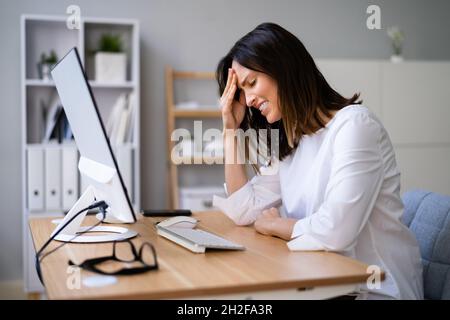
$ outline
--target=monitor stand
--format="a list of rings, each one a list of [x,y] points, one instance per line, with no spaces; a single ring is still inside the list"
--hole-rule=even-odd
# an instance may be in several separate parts
[[[85,243],[92,243],[105,242],[120,241],[137,236],[137,232],[123,227],[113,226],[96,226],[98,227],[87,226],[81,227],[81,225],[87,213],[88,212],[83,212],[62,230],[55,238],[55,240],[64,242]],[[95,196],[96,194],[94,186],[89,186],[70,210],[61,222],[55,229],[52,234],[52,236],[60,230],[64,224],[65,224],[79,211],[91,205],[96,201],[102,200]],[[89,229],[89,233],[102,233],[97,235],[76,235]],[[108,222],[113,223],[124,223],[118,220],[110,218]],[[102,217],[100,214],[100,221]],[[108,219],[108,214],[106,214],[106,215]]]

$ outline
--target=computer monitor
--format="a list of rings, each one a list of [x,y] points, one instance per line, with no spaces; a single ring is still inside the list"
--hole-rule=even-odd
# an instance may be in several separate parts
[[[125,185],[110,144],[93,95],[76,48],[72,48],[56,65],[51,72],[56,88],[72,131],[80,154],[80,158],[78,166],[79,171],[90,184],[53,233],[54,234],[79,211],[97,201],[105,201],[108,206],[105,221],[111,223],[136,223],[136,217]],[[81,224],[86,214],[84,212],[65,228],[60,233],[55,239],[61,241],[86,242],[100,242],[121,240],[135,236],[136,233],[125,228],[106,226],[95,227],[91,232],[100,231],[102,235],[80,235],[74,239],[74,235],[87,228],[81,228]],[[111,234],[102,234],[109,231]]]

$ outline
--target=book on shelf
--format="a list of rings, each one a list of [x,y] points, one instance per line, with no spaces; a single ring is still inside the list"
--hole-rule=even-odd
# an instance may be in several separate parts
[[[44,134],[42,138],[42,143],[47,143],[52,140],[56,140],[61,143],[65,140],[73,140],[73,134],[70,125],[66,116],[62,105],[59,99],[58,95],[53,95],[47,107],[44,107],[43,117],[45,125],[44,126]]]
[[[122,112],[125,108],[127,101],[127,99],[126,94],[121,94],[117,99],[114,104],[111,111],[110,115],[106,123],[106,131],[107,135],[109,138],[111,143],[116,140],[116,134],[119,123],[119,120],[121,116]]]
[[[129,100],[128,98],[129,104],[129,116],[128,129],[126,133],[125,141],[132,143],[134,138],[133,134],[134,132],[135,121],[136,103],[136,96],[134,92],[129,93]]]
[[[116,101],[112,109],[106,125],[107,134],[112,145],[119,145],[127,143],[131,143],[133,139],[133,131],[135,111],[135,96],[133,92],[129,94],[121,94]]]
[[[43,116],[45,123],[44,129],[45,131],[42,139],[42,143],[49,142],[51,136],[58,119],[59,119],[62,108],[58,95],[53,95],[49,102],[47,106],[45,106],[45,103],[41,102],[43,106]]]

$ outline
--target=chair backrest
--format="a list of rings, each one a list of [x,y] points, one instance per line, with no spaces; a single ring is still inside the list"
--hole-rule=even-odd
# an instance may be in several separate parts
[[[422,190],[413,190],[405,193],[402,198],[405,206],[405,212],[402,219],[404,224],[408,226],[415,235],[419,244],[423,263],[424,295],[426,299],[450,299],[450,196],[446,196],[431,192]]]

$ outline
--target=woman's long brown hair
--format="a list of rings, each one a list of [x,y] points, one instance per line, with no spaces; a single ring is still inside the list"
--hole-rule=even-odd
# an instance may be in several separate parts
[[[226,56],[222,58],[218,65],[216,72],[220,95],[222,95],[226,85],[229,70],[234,60],[246,68],[267,74],[276,81],[278,88],[278,102],[282,116],[281,120],[270,125],[258,109],[247,107],[245,117],[239,128],[245,130],[249,128],[257,129],[279,129],[279,156],[281,160],[290,154],[298,145],[303,135],[311,134],[325,126],[324,118],[332,118],[331,112],[352,104],[360,104],[359,95],[355,93],[351,98],[345,98],[333,89],[328,83],[316,65],[312,57],[298,38],[277,24],[271,23],[263,23],[237,41]],[[271,142],[269,137],[268,142],[270,151]],[[236,97],[241,93],[237,92]]]

